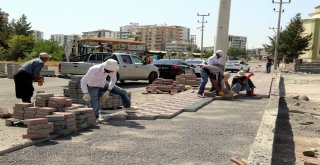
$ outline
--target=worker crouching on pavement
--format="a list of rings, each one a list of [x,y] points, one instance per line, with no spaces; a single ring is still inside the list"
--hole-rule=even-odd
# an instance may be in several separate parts
[[[34,91],[33,82],[38,82],[39,87],[40,86],[44,83],[44,78],[40,76],[40,73],[45,64],[51,56],[44,52],[43,52],[39,54],[39,58],[36,58],[29,61],[24,64],[14,76],[15,88],[16,94],[16,98],[21,99],[22,99],[22,101],[27,103],[31,103],[31,99]]]
[[[201,84],[200,84],[197,96],[200,97],[204,97],[203,92],[204,94],[205,87],[208,81],[208,77],[214,86],[217,94],[220,90],[221,92],[221,81],[223,76],[223,72],[222,71],[219,67],[211,65],[205,65],[201,68],[200,72],[201,78]]]
[[[81,80],[81,89],[84,94],[83,99],[93,108],[97,120],[99,118],[99,122],[104,120],[102,116],[99,117],[99,107],[100,98],[107,100],[109,96],[110,92],[115,94],[120,95],[123,103],[124,110],[127,111],[131,110],[135,110],[135,108],[131,106],[131,101],[129,96],[127,92],[123,89],[115,85],[117,80],[117,72],[119,68],[117,61],[113,59],[108,59],[107,61],[90,67],[86,74]],[[110,76],[110,82],[106,81],[107,76]]]
[[[248,74],[250,75],[245,75],[245,72],[242,70],[241,69],[233,79],[232,82],[232,86],[231,90],[238,95],[240,94],[240,91],[246,91],[248,96],[255,96],[254,91],[255,86],[254,85],[250,78],[252,75],[253,77],[253,73]]]

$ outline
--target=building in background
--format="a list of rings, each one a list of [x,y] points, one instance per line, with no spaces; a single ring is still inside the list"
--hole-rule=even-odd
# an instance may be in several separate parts
[[[44,33],[41,31],[36,30],[32,30],[33,32],[34,38],[37,40],[43,40]]]
[[[76,37],[79,38],[81,38],[81,35],[75,34],[70,35],[58,34],[53,34],[52,36],[51,34],[51,39],[59,43],[59,45],[63,46],[64,48],[68,43],[69,42]]]
[[[246,49],[247,43],[247,37],[241,36],[229,35],[228,40],[228,47],[231,48],[229,47],[234,47]]]
[[[82,37],[85,38],[114,38],[114,36],[113,31],[109,30],[102,29],[98,30],[85,32],[81,32],[83,33]]]
[[[310,42],[310,50],[305,52],[304,54],[300,56],[305,62],[320,62],[320,6],[316,6],[318,7],[315,7],[315,11],[313,13],[309,14],[309,18],[303,20],[303,25],[305,29],[305,32],[303,33],[307,34],[305,35],[312,34],[312,39]]]
[[[257,48],[253,49],[247,49],[247,52],[248,56],[255,57],[255,56],[259,56],[259,58],[263,59],[267,57],[268,55],[264,48]]]
[[[135,30],[135,34],[140,36],[142,41],[146,42],[148,51],[149,50],[156,51],[164,51],[166,48],[166,44],[175,41],[186,42],[190,42],[190,29],[185,27],[179,26],[156,25],[146,25],[144,26],[138,26]]]
[[[189,51],[190,45],[188,42],[176,41],[172,41],[174,42],[167,42],[165,47],[165,51],[170,52],[185,52]]]

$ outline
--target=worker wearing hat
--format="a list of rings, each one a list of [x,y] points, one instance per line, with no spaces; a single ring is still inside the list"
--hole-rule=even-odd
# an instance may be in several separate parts
[[[223,51],[221,50],[217,50],[216,52],[211,55],[213,56],[211,56],[207,59],[207,63],[208,65],[212,65],[218,67],[223,71],[224,69],[224,65],[221,64],[221,58],[223,55]],[[211,87],[210,91],[212,91],[212,93],[215,89],[214,85],[211,82]]]
[[[231,90],[238,95],[240,94],[240,91],[246,91],[248,96],[255,96],[254,91],[255,86],[254,85],[250,78],[252,75],[253,77],[253,73],[251,73],[248,75],[247,76],[243,70],[240,70],[237,74],[233,79],[232,81]]]
[[[40,76],[40,73],[45,64],[51,56],[47,53],[43,52],[39,54],[39,58],[36,58],[29,61],[24,64],[18,71],[14,76],[15,88],[16,94],[16,98],[22,99],[23,102],[31,103],[31,98],[33,95],[34,89],[33,84],[34,80],[36,82],[41,86],[44,80],[44,78]]]
[[[131,101],[129,96],[127,92],[123,89],[115,85],[117,81],[117,72],[119,68],[117,61],[113,59],[108,59],[108,60],[100,64],[95,65],[89,68],[86,74],[81,80],[81,89],[84,94],[83,98],[94,110],[97,121],[103,121],[104,119],[100,114],[99,118],[99,103],[101,98],[107,100],[111,92],[115,94],[120,95],[123,103],[124,110],[135,110],[135,108],[131,106]],[[110,78],[110,82],[106,80],[108,75]]]

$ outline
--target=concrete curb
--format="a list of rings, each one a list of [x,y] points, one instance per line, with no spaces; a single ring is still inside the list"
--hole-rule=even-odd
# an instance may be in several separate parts
[[[275,79],[273,79],[270,90],[270,98],[267,106],[266,107],[263,117],[253,144],[249,155],[248,160],[249,163],[254,165],[263,164],[272,164],[272,157],[273,149],[274,135],[276,126],[276,122],[278,113],[279,105],[279,101],[282,89],[281,83],[280,83],[282,78],[280,73],[278,73]]]
[[[182,109],[184,113],[185,112],[194,112],[198,111],[198,110],[212,102],[215,99],[213,98],[205,98],[201,99],[201,100],[197,102]]]

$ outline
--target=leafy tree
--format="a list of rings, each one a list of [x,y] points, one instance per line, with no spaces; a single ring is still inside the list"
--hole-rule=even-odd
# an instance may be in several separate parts
[[[13,28],[13,30],[14,34],[19,35],[25,35],[27,36],[32,34],[31,27],[32,26],[29,26],[32,24],[27,22],[27,18],[24,14],[16,21],[13,19],[11,23],[10,23]]]
[[[214,51],[213,53],[213,50],[209,50],[211,51],[205,51],[203,55],[203,58],[208,58],[213,55]]]
[[[248,56],[246,50],[243,48],[234,47],[230,47],[227,52],[227,53],[231,60],[232,59],[242,59],[246,60]]]
[[[0,46],[0,60],[5,60],[7,58],[6,55],[7,57],[6,50],[4,47]]]
[[[41,52],[46,52],[52,56],[53,57],[49,59],[51,60],[55,60],[56,61],[61,60],[62,56],[64,53],[64,48],[57,42],[53,40],[36,40],[35,43],[35,45],[32,51],[32,53],[27,56],[27,59],[30,59],[38,57]]]
[[[9,40],[8,43],[8,47],[9,45],[7,60],[12,60],[16,61],[20,59],[24,59],[29,53],[31,53],[34,46],[34,37],[32,36],[17,35],[13,35]]]
[[[1,10],[1,7],[0,9],[0,47],[4,47],[2,48],[7,49],[8,47],[8,46],[7,42],[10,37],[10,32],[11,34],[10,28],[8,24],[8,14]]]
[[[284,57],[291,58],[289,59],[299,58],[299,55],[308,50],[309,48],[309,43],[312,38],[312,34],[305,35],[303,34],[305,30],[303,27],[303,23],[299,12],[296,16],[291,19],[290,22],[286,28],[279,35],[279,39],[278,60],[282,59]],[[269,54],[274,55],[275,47],[276,36],[271,37],[273,38],[269,37],[270,41],[270,45],[264,45],[264,46],[266,50]]]

